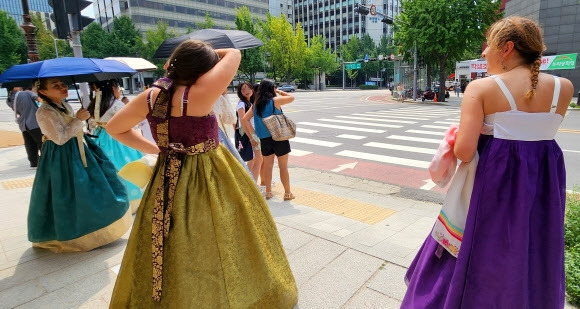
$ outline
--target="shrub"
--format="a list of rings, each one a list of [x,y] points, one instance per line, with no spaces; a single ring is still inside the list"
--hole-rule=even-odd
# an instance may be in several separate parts
[[[571,194],[567,195],[566,205],[565,230],[565,258],[566,280],[566,292],[568,300],[571,304],[580,305],[580,194],[576,190]]]
[[[576,103],[572,102],[570,103],[570,107],[574,108],[578,105]]]
[[[378,85],[359,85],[359,89],[363,90],[368,89],[377,89],[379,88]]]

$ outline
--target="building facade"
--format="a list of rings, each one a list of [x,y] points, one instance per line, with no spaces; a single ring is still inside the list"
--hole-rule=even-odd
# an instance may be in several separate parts
[[[534,20],[540,24],[544,31],[544,42],[547,48],[544,52],[544,55],[552,55],[576,53],[580,53],[580,3],[576,0],[507,0],[505,4],[505,16],[517,15],[527,17]],[[566,70],[560,70],[544,71],[547,73],[557,75],[571,80],[575,87],[575,96],[580,90],[580,61],[576,62],[576,69]]]
[[[255,17],[264,19],[269,9],[269,0],[147,0],[93,0],[93,7],[96,21],[106,30],[111,30],[113,18],[125,15],[130,17],[138,30],[144,32],[151,29],[155,29],[158,21],[168,22],[169,27],[179,34],[183,34],[190,29],[196,29],[196,24],[204,22],[206,13],[213,19],[216,28],[224,28],[229,27],[235,30],[235,8],[246,6]]]
[[[49,16],[53,10],[48,4],[48,0],[28,0],[30,15],[35,14],[40,15],[46,26],[50,32],[53,28],[53,24],[50,20]],[[22,14],[23,16],[22,2],[21,0],[0,0],[0,9],[5,11],[16,20],[16,21],[19,26],[23,23]]]
[[[361,0],[326,0],[322,1],[310,0],[294,0],[294,16],[293,25],[300,23],[308,40],[314,36],[321,35],[326,38],[328,47],[337,50],[341,44],[345,44],[353,34],[361,37],[367,32],[377,44],[382,36],[385,35],[392,37],[392,31],[391,26],[381,22],[382,18],[379,14],[372,16],[372,14],[366,15],[362,15],[355,11],[355,4],[362,4]],[[374,5],[378,13],[382,13],[393,18],[401,12],[400,0],[375,0],[366,2],[367,7]]]
[[[293,9],[293,0],[270,0],[269,3],[269,13],[274,16],[279,18],[280,14],[282,14],[292,23],[294,18],[293,17],[294,10]]]

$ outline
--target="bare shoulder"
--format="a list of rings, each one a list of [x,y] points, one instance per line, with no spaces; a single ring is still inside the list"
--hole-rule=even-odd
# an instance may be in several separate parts
[[[486,78],[482,78],[471,81],[467,86],[465,92],[475,96],[486,93],[490,88],[495,87],[496,83],[491,77],[484,77]]]

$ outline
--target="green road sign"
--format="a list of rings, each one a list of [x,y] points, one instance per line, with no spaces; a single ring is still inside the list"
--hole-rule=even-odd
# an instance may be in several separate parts
[[[345,65],[345,69],[350,70],[352,70],[361,69],[362,65],[361,63],[346,63]]]

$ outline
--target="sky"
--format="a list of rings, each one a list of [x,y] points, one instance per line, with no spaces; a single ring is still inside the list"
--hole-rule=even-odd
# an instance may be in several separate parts
[[[93,18],[95,18],[94,9],[94,5],[92,4],[90,5],[82,11],[82,15]]]

